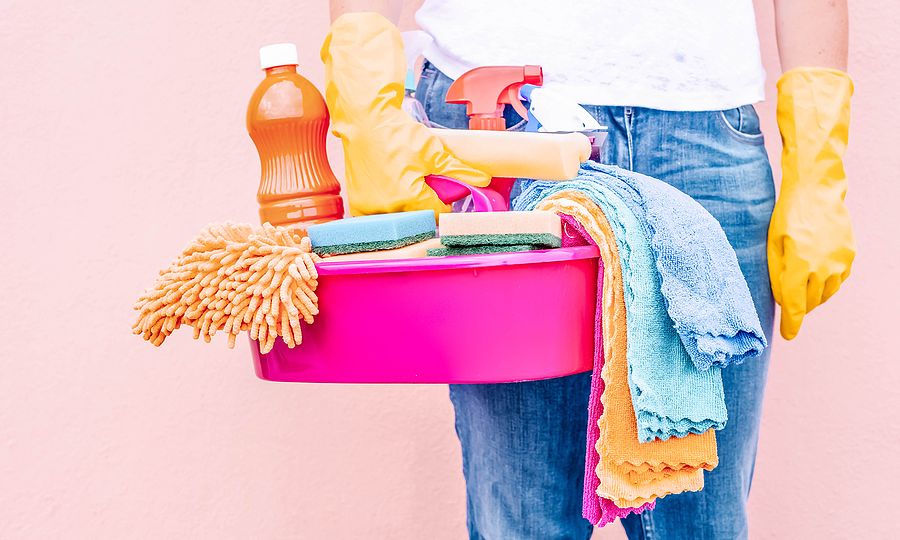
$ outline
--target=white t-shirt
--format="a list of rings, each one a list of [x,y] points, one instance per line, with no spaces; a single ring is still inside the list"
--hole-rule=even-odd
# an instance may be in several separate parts
[[[764,76],[752,0],[426,0],[415,16],[418,23],[434,40],[422,53],[436,67],[454,79],[476,66],[540,64],[544,69],[544,86],[567,95],[571,99],[582,104],[639,106],[667,110],[720,110],[764,100]]]

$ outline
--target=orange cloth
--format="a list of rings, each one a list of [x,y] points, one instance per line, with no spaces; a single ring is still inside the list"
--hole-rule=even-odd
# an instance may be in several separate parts
[[[603,333],[604,363],[601,373],[605,388],[601,399],[605,409],[598,422],[600,434],[596,449],[600,455],[597,473],[600,480],[598,495],[611,500],[621,508],[636,507],[665,495],[700,490],[703,486],[703,470],[712,470],[718,463],[715,435],[713,430],[697,435],[640,443],[637,434],[637,425],[628,382],[626,311],[619,254],[613,231],[602,210],[586,195],[574,190],[560,192],[542,201],[536,208],[569,215],[579,221],[599,247],[605,268],[602,296],[603,306],[602,329]]]

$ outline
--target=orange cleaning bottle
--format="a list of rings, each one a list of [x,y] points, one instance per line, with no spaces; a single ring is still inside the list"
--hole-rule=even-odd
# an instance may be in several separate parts
[[[288,43],[264,46],[260,50],[261,67],[265,72],[265,78],[254,91],[247,110],[247,129],[259,153],[262,172],[257,196],[261,222],[276,225],[304,228],[313,224],[342,218],[344,213],[339,184],[328,162],[325,143],[329,124],[329,114],[323,97],[311,82],[297,73],[298,58],[296,46]]]

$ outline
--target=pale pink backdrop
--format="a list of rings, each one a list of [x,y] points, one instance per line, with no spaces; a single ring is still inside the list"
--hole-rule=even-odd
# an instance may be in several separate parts
[[[314,386],[265,383],[254,378],[246,342],[229,351],[219,339],[210,345],[196,342],[184,331],[157,350],[130,334],[132,300],[208,221],[256,221],[257,157],[243,126],[246,102],[258,79],[256,49],[262,44],[287,40],[298,42],[303,72],[318,84],[323,80],[318,50],[327,28],[326,2],[298,1],[242,2],[32,2],[7,0],[0,9],[0,156],[3,273],[0,282],[3,373],[0,377],[0,539],[153,538],[458,539],[464,537],[464,504],[459,455],[445,386]],[[853,276],[836,298],[809,319],[795,343],[776,342],[752,504],[752,538],[886,538],[896,534],[900,355],[893,340],[897,337],[900,138],[897,98],[900,6],[890,0],[853,2],[851,68],[857,84],[848,167],[851,177],[850,205],[860,243]],[[759,17],[771,89],[777,70],[770,5],[760,5]],[[779,151],[771,101],[760,106],[772,156]],[[619,538],[618,525],[599,537]]]

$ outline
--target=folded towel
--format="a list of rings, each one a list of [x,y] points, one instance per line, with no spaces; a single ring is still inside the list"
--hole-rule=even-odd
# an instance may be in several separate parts
[[[602,182],[616,192],[643,223],[654,252],[668,311],[689,354],[697,367],[702,370],[714,365],[726,366],[757,356],[768,346],[752,298],[734,252],[717,220],[691,197],[662,181],[612,166],[587,161],[582,167],[578,178],[589,178]]]
[[[637,217],[613,191],[597,180],[580,178],[570,182],[540,182],[534,184],[516,200],[517,206],[531,207],[552,194],[576,190],[598,205],[610,225],[620,258],[625,303],[627,315],[627,342],[628,380],[637,421],[638,437],[643,442],[675,436],[682,437],[688,433],[702,433],[711,428],[720,429],[725,425],[727,418],[720,368],[716,366],[705,371],[698,370],[692,362],[666,310],[652,251]]]
[[[594,345],[594,359],[588,409],[588,420],[586,436],[586,459],[584,477],[583,506],[583,517],[594,525],[602,527],[632,513],[640,513],[655,506],[655,502],[649,502],[637,508],[619,508],[611,500],[598,496],[599,480],[596,471],[599,461],[599,454],[597,450],[597,443],[599,439],[599,429],[598,422],[603,410],[600,397],[603,391],[603,381],[601,377],[601,370],[603,363],[603,338],[601,325],[602,317],[602,302],[597,302],[595,316]],[[564,230],[562,241],[563,247],[593,244],[595,243],[577,220],[568,215],[562,215]],[[604,268],[602,258],[598,262],[598,295],[602,293]]]
[[[536,207],[572,216],[579,221],[600,249],[605,269],[602,294],[603,310],[601,325],[603,332],[603,363],[601,370],[604,389],[601,399],[603,413],[598,422],[598,495],[608,499],[619,508],[639,507],[665,495],[701,489],[703,484],[702,469],[711,470],[718,463],[714,431],[661,441],[657,440],[641,444],[638,439],[635,416],[628,385],[627,342],[627,326],[621,268],[613,231],[599,207],[580,192],[569,191],[549,197]]]

